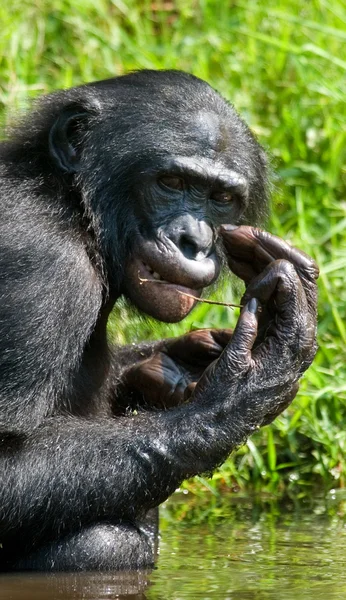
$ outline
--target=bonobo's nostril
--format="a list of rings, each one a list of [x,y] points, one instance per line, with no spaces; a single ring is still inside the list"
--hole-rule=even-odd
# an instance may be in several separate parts
[[[211,224],[206,221],[184,214],[171,221],[164,229],[165,234],[176,246],[179,250],[187,259],[200,261],[209,256],[213,250],[214,242],[214,232]]]
[[[179,248],[184,256],[187,258],[192,259],[196,258],[197,254],[198,254],[199,250],[197,242],[193,238],[188,235],[184,233],[180,236],[179,243]]]
[[[202,260],[208,256],[213,249],[214,241],[214,235],[212,229],[205,223],[197,222],[194,227],[190,227],[188,232],[186,227],[185,229],[179,233],[178,238],[175,242],[179,249],[186,258],[193,260]]]

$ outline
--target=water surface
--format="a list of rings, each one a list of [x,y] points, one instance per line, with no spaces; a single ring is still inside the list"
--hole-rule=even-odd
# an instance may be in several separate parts
[[[249,502],[235,506],[230,502],[229,509],[214,513],[212,522],[192,526],[186,522],[176,522],[171,513],[169,519],[163,521],[161,547],[158,567],[151,573],[124,574],[120,575],[96,573],[82,574],[30,575],[26,574],[4,575],[0,577],[0,598],[6,600],[103,600],[115,598],[126,600],[250,600],[272,599],[303,600],[346,599],[346,519],[344,515],[344,503],[337,503],[331,507],[318,505],[310,509],[278,508],[275,504],[268,512]]]

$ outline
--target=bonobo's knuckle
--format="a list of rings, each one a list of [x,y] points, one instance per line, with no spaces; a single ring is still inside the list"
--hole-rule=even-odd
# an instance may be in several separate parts
[[[227,345],[231,339],[233,334],[233,329],[212,329],[211,328],[210,333],[214,340],[219,344],[223,346]]]
[[[258,305],[257,301],[253,298],[252,302],[255,306],[246,305],[241,314],[239,319],[231,341],[227,346],[224,354],[229,357],[230,352],[243,355],[249,353],[255,341],[258,329],[258,326],[256,314],[255,314],[249,310],[255,310]]]
[[[317,279],[319,272],[316,262],[307,254],[303,251],[293,246],[288,242],[278,237],[260,229],[255,228],[252,230],[254,236],[258,241],[259,244],[267,250],[273,257],[278,259],[280,258],[285,259],[294,264],[296,268],[302,271],[306,271],[309,276],[313,279]]]
[[[231,348],[227,354],[227,363],[228,367],[234,368],[235,367],[241,371],[248,368],[250,361],[251,356],[247,348],[245,346],[236,348]]]
[[[303,359],[300,366],[299,372],[300,376],[310,367],[315,357],[318,350],[318,345],[315,339],[310,344],[309,346],[305,348],[303,355]]]
[[[302,251],[292,247],[292,252],[289,258],[290,262],[292,262],[300,274],[300,275],[313,282],[317,280],[319,276],[319,268],[316,262],[308,255]]]
[[[288,261],[284,259],[280,259],[275,261],[276,269],[276,274],[278,278],[278,292],[286,292],[295,290],[302,289],[301,283],[297,272],[293,264]]]
[[[174,359],[192,365],[199,365],[207,363],[219,356],[232,337],[232,330],[228,329],[201,329],[189,333],[172,340],[170,344],[166,346],[166,353]]]
[[[297,279],[297,273],[295,268],[293,264],[287,260],[285,259],[277,259],[273,264],[276,268],[278,273],[282,276],[292,279]]]
[[[268,232],[264,230],[260,229],[256,227],[252,227],[251,230],[254,237],[260,244],[264,246],[268,245],[268,243],[273,236]],[[279,240],[282,241],[284,240]]]
[[[314,282],[318,279],[320,272],[319,268],[316,262],[312,259],[311,259],[309,264],[302,269],[303,271],[304,276],[311,281]]]
[[[251,361],[251,348],[254,340],[253,337],[253,332],[249,330],[244,330],[246,331],[242,331],[242,335],[238,337],[236,343],[231,343],[227,348],[224,354],[225,359],[227,368],[228,368],[237,372],[241,372],[249,368]]]

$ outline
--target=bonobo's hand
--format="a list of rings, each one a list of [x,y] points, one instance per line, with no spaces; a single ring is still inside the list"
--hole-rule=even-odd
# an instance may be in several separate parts
[[[316,351],[317,280],[318,268],[315,262],[308,256],[277,237],[257,229],[243,226],[236,228],[225,224],[220,230],[226,250],[228,263],[232,271],[246,282],[247,288],[241,304],[246,305],[251,298],[257,298],[261,305],[258,327],[255,332],[252,325],[247,328],[246,319],[251,320],[249,316],[242,316],[239,327],[245,337],[243,343],[246,348],[246,365],[252,369],[254,382],[260,377],[264,388],[263,397],[268,393],[270,386],[273,391],[262,423],[269,422],[287,406],[295,395],[298,388],[297,380],[311,363]],[[250,337],[252,346],[247,345]],[[240,354],[239,360],[245,360]],[[232,356],[236,352],[233,347]]]
[[[316,282],[319,273],[318,266],[308,255],[292,246],[280,238],[259,229],[246,226],[236,227],[229,225],[224,225],[220,229],[226,251],[228,264],[233,273],[245,281],[247,289],[240,303],[245,304],[254,294],[254,286],[257,286],[258,281],[263,279],[265,268],[275,261],[283,259],[293,264],[302,284],[307,302],[307,309],[311,317],[311,324],[316,328],[317,308],[317,287]],[[261,333],[257,338],[257,343],[275,317],[275,297],[267,294],[265,306],[262,307],[259,323],[259,329]]]
[[[203,329],[194,331],[174,339],[165,340],[159,351],[155,352],[151,357],[136,364],[123,373],[121,384],[126,390],[126,395],[134,396],[134,404],[144,404],[151,407],[162,408],[167,408],[179,405],[188,398],[197,382],[205,370],[221,353],[232,337],[232,330]]]
[[[255,315],[244,308],[238,324],[236,338],[229,344],[232,337],[232,330],[198,330],[175,339],[166,340],[151,357],[132,366],[122,375],[122,384],[134,399],[134,403],[160,408],[177,406],[190,397],[199,381],[194,398],[202,399],[211,397],[215,401],[225,396],[249,399],[250,414],[255,417],[256,426],[270,422],[291,402],[297,391],[299,377],[311,363],[315,353],[316,313],[318,268],[312,259],[275,236],[250,227],[234,228],[225,224],[221,229],[230,269],[245,281],[247,289],[242,301],[243,306],[252,298],[260,300],[259,329]],[[258,398],[258,407],[253,402],[253,397]],[[246,399],[242,405],[245,410],[247,406]]]

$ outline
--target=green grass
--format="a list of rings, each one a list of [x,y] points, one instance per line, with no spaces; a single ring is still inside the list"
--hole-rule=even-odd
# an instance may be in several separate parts
[[[120,74],[138,68],[175,68],[187,70],[207,80],[232,102],[269,150],[276,174],[272,218],[267,229],[289,240],[315,257],[321,266],[319,315],[319,351],[315,362],[304,378],[299,395],[289,410],[274,423],[257,434],[210,480],[186,484],[197,497],[205,487],[216,497],[229,489],[307,495],[314,491],[346,486],[346,242],[345,156],[346,140],[346,8],[343,0],[302,0],[223,2],[215,0],[135,0],[34,0],[13,0],[0,6],[0,101],[4,123],[31,98],[53,89]],[[227,309],[201,306],[180,325],[172,327],[155,325],[136,316],[131,326],[126,324],[119,337],[120,341],[176,334],[198,325],[218,327],[234,322],[235,316]],[[118,313],[127,316],[127,308],[119,307]],[[222,297],[232,296],[233,291],[225,290]]]

